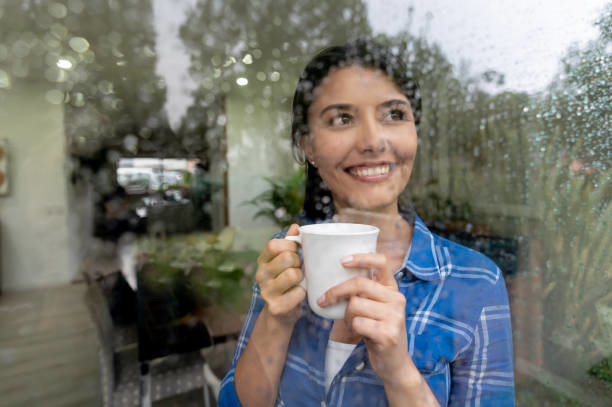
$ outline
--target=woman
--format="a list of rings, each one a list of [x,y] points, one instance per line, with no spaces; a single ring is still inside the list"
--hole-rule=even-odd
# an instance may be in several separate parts
[[[316,315],[304,304],[305,290],[297,284],[303,279],[297,244],[283,239],[271,239],[259,256],[253,298],[231,368],[222,385],[219,401],[220,406],[332,406],[360,406],[513,405],[514,396],[511,334],[507,294],[500,270],[485,256],[431,234],[419,218],[399,210],[397,199],[408,183],[416,153],[419,97],[416,85],[394,53],[370,41],[359,40],[346,46],[325,49],[307,65],[296,88],[293,107],[293,142],[306,156],[309,174],[318,173],[331,193],[335,213],[354,213],[381,228],[377,254],[356,254],[343,260],[344,267],[373,269],[373,279],[357,277],[328,290],[317,302],[323,307],[344,299],[349,299],[345,320],[330,321]],[[290,226],[287,235],[298,234],[297,225]],[[307,194],[319,185],[310,181]]]

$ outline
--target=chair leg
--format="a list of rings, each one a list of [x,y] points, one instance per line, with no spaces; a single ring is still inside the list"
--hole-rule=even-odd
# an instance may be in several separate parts
[[[205,362],[203,370],[203,389],[204,403],[205,407],[210,407],[210,391],[208,385],[208,383],[206,377],[206,369],[207,365]]]
[[[140,407],[151,407],[152,403],[151,398],[151,379],[149,366],[149,362],[144,362],[140,364]]]
[[[207,362],[204,365],[204,376],[206,381],[213,392],[213,397],[215,401],[218,400],[219,391],[220,391],[221,380],[219,380],[211,369]]]

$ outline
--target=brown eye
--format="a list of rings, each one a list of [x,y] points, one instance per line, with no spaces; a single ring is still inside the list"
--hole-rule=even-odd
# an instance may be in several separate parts
[[[404,110],[397,108],[392,108],[386,113],[385,118],[386,120],[391,121],[402,121],[406,120],[407,116],[406,112]]]
[[[346,113],[339,113],[339,114],[335,116],[329,120],[329,126],[334,127],[340,127],[345,126],[351,124],[352,118],[350,114]]]

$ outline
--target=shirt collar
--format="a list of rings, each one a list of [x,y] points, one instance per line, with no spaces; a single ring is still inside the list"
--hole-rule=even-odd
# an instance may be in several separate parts
[[[411,246],[404,262],[404,267],[416,277],[423,280],[430,281],[435,281],[441,279],[443,275],[440,265],[440,260],[436,253],[436,247],[433,234],[429,230],[421,219],[415,215],[413,236]]]
[[[403,264],[403,268],[407,269],[410,273],[421,280],[430,281],[436,281],[442,279],[444,275],[441,265],[443,262],[441,258],[436,255],[436,248],[434,236],[421,219],[413,210],[402,210],[400,207],[400,213],[407,221],[412,222],[414,219],[414,228],[412,241],[410,247]],[[303,224],[320,223],[330,222],[332,217],[332,211],[326,219],[315,222],[303,216]]]

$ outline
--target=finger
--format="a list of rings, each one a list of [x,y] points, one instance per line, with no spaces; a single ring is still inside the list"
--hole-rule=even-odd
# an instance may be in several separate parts
[[[351,327],[353,332],[364,337],[367,341],[371,341],[384,348],[391,346],[396,346],[401,344],[405,346],[406,331],[405,326],[399,325],[389,324],[383,321],[361,317],[355,317],[352,322]]]
[[[358,316],[352,319],[351,326],[351,330],[355,333],[364,337],[376,343],[381,344],[385,344],[388,333],[385,331],[388,331],[388,327],[381,321],[364,317]]]
[[[293,307],[297,306],[300,303],[306,298],[306,290],[302,286],[296,285],[285,293],[283,296],[289,304],[293,304]]]
[[[364,317],[372,319],[380,320],[385,317],[385,311],[380,306],[384,304],[357,296],[354,296],[349,299],[345,313],[344,320],[345,324],[350,331],[352,331],[352,322],[355,317]]]
[[[299,225],[298,225],[294,223],[289,228],[286,234],[288,236],[297,236],[299,233]]]
[[[262,287],[279,276],[281,273],[290,268],[297,268],[301,269],[301,262],[299,258],[296,254],[289,252],[285,252],[278,256],[279,258],[270,263],[265,263],[259,266],[255,278],[257,283]],[[297,257],[297,261],[292,255],[292,254]]]
[[[373,319],[362,317],[354,317],[351,326],[351,330],[355,333],[364,337],[369,348],[368,342],[370,341],[384,348],[391,346],[401,346],[407,350],[406,337],[406,326],[403,324],[391,324],[384,321],[380,321]]]
[[[396,287],[396,282],[391,269],[388,264],[387,258],[384,254],[378,253],[368,253],[366,254],[356,254],[348,256],[342,259],[342,266],[349,268],[354,268],[369,269],[374,271],[373,279],[381,284]]]
[[[288,313],[294,309],[304,300],[306,296],[306,292],[303,287],[299,286],[295,286],[280,297],[275,299],[274,301],[270,301],[267,305],[269,310],[272,315],[283,315]]]
[[[398,291],[363,277],[355,277],[350,279],[327,290],[317,301],[320,306],[324,307],[346,299],[352,296],[359,296],[369,298],[376,301],[383,302],[388,302],[388,298]]]
[[[357,296],[354,296],[350,298],[347,306],[345,318],[349,324],[352,319],[356,317],[364,317],[379,320],[383,320],[394,314],[400,314],[394,309],[388,306],[390,304],[383,303],[366,298]]]
[[[284,251],[279,254],[268,263],[268,270],[274,278],[287,268],[293,268],[291,267],[301,268],[301,260],[297,253],[290,251]]]
[[[268,282],[269,289],[281,294],[287,292],[302,281],[303,277],[302,270],[299,268],[287,268],[282,272],[275,278]]]
[[[259,262],[264,263],[269,262],[279,254],[285,251],[298,252],[298,245],[296,242],[284,239],[271,239],[266,245],[262,251],[258,259]]]

